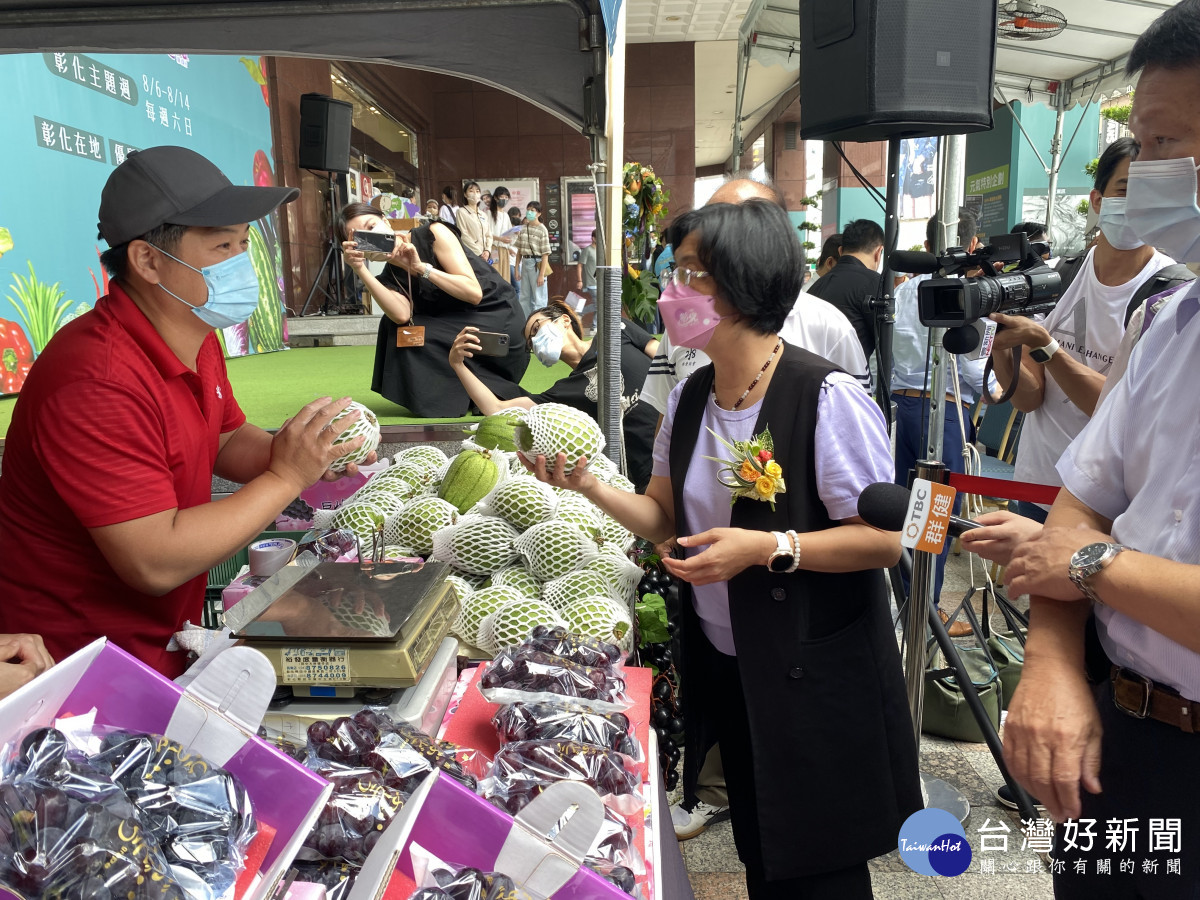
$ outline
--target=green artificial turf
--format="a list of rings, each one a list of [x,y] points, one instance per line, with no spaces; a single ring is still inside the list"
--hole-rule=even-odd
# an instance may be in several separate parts
[[[374,411],[382,424],[419,424],[432,421],[472,421],[475,417],[431,420],[411,417],[406,409],[383,398],[369,389],[376,347],[370,346],[304,348],[227,360],[229,376],[239,403],[251,422],[265,428],[276,428],[308,402],[323,396],[339,397],[349,396]],[[548,369],[532,358],[521,384],[530,393],[539,393],[571,372],[562,361]],[[0,399],[0,434],[7,433],[16,397]]]

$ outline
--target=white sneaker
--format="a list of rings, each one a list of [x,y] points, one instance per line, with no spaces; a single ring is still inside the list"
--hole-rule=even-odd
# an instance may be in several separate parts
[[[728,813],[728,807],[717,807],[698,800],[691,810],[686,809],[682,804],[672,805],[671,810],[671,818],[677,839],[681,841],[691,839],[703,833],[714,820]]]

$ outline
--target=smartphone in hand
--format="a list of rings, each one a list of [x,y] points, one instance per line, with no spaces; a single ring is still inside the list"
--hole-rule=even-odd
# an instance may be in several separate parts
[[[354,237],[357,249],[367,254],[382,254],[381,259],[385,258],[393,252],[396,244],[396,237],[394,233],[379,232],[366,230],[354,230]]]
[[[499,357],[505,356],[509,353],[510,338],[507,333],[477,332],[475,336],[481,346],[480,355]]]

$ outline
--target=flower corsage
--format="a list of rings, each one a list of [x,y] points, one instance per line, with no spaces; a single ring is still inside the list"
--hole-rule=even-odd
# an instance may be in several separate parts
[[[734,459],[707,458],[722,464],[718,477],[719,481],[731,490],[731,505],[742,497],[769,503],[774,513],[776,494],[787,493],[781,467],[774,459],[772,439],[769,428],[745,441],[728,441],[709,429],[710,433],[733,453]]]

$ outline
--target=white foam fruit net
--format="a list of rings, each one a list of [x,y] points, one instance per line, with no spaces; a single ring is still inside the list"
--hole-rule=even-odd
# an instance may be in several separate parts
[[[530,477],[516,476],[498,484],[480,505],[507,521],[521,532],[534,525],[552,518],[560,500],[550,486]]]
[[[430,485],[437,470],[417,463],[403,462],[396,462],[387,469],[376,475],[372,482],[368,483],[367,488],[376,483],[382,483],[394,479],[406,482],[415,494],[425,494],[430,492]]]
[[[561,626],[566,625],[557,611],[544,602],[534,599],[523,599],[506,604],[483,619],[480,628],[480,648],[494,654],[503,648],[517,644],[529,637],[534,628],[540,625]]]
[[[573,524],[585,533],[590,535],[594,531],[601,528],[603,515],[602,511],[590,501],[576,493],[572,492],[560,498],[554,517],[555,519]]]
[[[417,466],[431,473],[435,473],[444,467],[448,461],[446,454],[438,448],[427,445],[422,445],[401,451],[394,459],[394,466],[402,465]]]
[[[503,520],[495,517],[474,516],[463,518],[458,524],[441,529],[433,535],[433,559],[446,562],[457,569],[477,575],[489,575],[511,564],[518,556],[513,544],[519,535],[513,527]]]
[[[596,596],[577,600],[560,612],[572,632],[596,638],[617,645],[623,652],[630,652],[633,646],[634,634],[632,619],[627,608],[606,596]]]
[[[360,414],[334,441],[335,447],[349,442],[358,437],[363,436],[364,440],[360,447],[342,454],[330,464],[329,468],[335,471],[343,471],[349,464],[362,462],[379,446],[380,432],[377,418],[369,408],[357,402],[352,402],[330,422],[331,429],[336,429],[347,416],[354,412]]]
[[[459,519],[457,510],[449,503],[436,497],[420,497],[410,502],[395,516],[388,520],[384,538],[389,542],[411,547],[422,555],[428,555],[432,550],[434,533],[453,524]]]
[[[523,423],[516,425],[515,438],[519,450],[526,459],[533,461],[540,455],[545,455],[548,469],[553,469],[558,453],[564,453],[566,457],[565,472],[570,473],[581,455],[590,460],[599,455],[605,446],[605,440],[598,424],[591,417],[579,410],[563,404],[543,403],[530,408]]]
[[[543,582],[558,578],[582,567],[597,556],[599,552],[596,543],[577,526],[569,522],[554,519],[531,527],[516,540],[515,549],[525,558],[527,567]]]
[[[382,513],[369,504],[359,503],[352,503],[335,510],[330,527],[349,530],[359,538],[361,554],[365,557],[371,553],[373,535],[383,527],[386,518]]]
[[[368,483],[352,496],[352,502],[372,502],[387,515],[395,515],[405,504],[419,493],[410,483],[397,477],[393,477],[381,481],[376,479]]]
[[[614,549],[623,554],[629,552],[636,540],[635,536],[612,517],[603,515],[600,533],[602,546],[606,549]]]
[[[641,568],[624,556],[615,553],[605,547],[598,557],[585,566],[585,571],[596,571],[602,574],[615,589],[617,597],[627,602],[633,598],[637,586],[645,573]]]
[[[523,597],[538,599],[543,589],[541,583],[524,565],[518,564],[503,568],[492,575],[490,584],[512,587],[520,591]]]
[[[593,596],[609,596],[616,601],[620,596],[604,573],[589,568],[585,568],[567,574],[543,585],[541,599],[560,612],[575,602]]]
[[[516,589],[500,586],[477,589],[461,602],[458,616],[450,629],[461,639],[470,645],[486,649],[482,646],[480,638],[480,627],[485,618],[506,604],[519,601],[523,599]]]
[[[459,603],[460,613],[462,606],[471,595],[475,592],[476,588],[462,576],[452,574],[445,577],[445,582],[451,585],[454,590]]]

